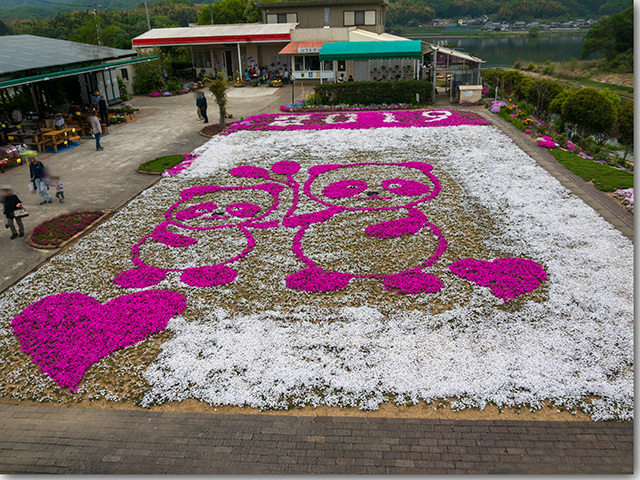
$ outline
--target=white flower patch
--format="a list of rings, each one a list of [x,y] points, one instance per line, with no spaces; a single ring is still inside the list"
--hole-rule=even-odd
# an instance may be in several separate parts
[[[235,282],[211,288],[184,286],[175,270],[153,288],[176,290],[188,296],[187,312],[169,322],[171,336],[143,375],[148,384],[142,405],[196,398],[214,405],[246,405],[263,409],[310,405],[351,406],[372,410],[388,400],[403,403],[456,397],[453,408],[483,407],[487,404],[540,408],[545,400],[571,408],[582,408],[596,420],[633,418],[633,247],[631,242],[527,156],[509,139],[490,126],[271,132],[241,132],[214,138],[195,152],[201,155],[182,173],[160,181],[74,246],[7,291],[0,300],[0,349],[14,344],[9,321],[43,293],[78,291],[102,301],[133,291],[115,286],[110,280],[121,271],[132,268],[130,248],[157,226],[185,188],[203,185],[256,185],[267,180],[234,178],[228,171],[244,164],[269,170],[277,161],[297,161],[303,168],[293,176],[301,188],[297,214],[313,214],[321,209],[302,191],[310,168],[316,165],[419,162],[430,163],[443,191],[419,208],[447,239],[448,247],[430,271],[445,284],[440,292],[404,295],[386,291],[375,278],[356,278],[344,289],[322,294],[288,289],[286,277],[304,268],[292,250],[296,229],[284,226],[255,231],[256,248],[232,266],[239,272]],[[363,275],[390,272],[421,262],[438,245],[435,235],[393,243],[394,259],[387,252],[376,257],[375,243],[359,245],[353,234],[367,224],[394,219],[392,213],[370,211],[311,225],[301,242],[305,252],[324,268],[343,268]],[[488,290],[449,273],[448,266],[463,257],[489,261],[509,256],[528,258],[543,266],[548,278],[538,290],[504,304]],[[143,253],[163,268],[187,269],[221,261],[241,247],[234,235],[200,233],[193,256],[152,244]],[[15,366],[11,371],[11,382],[25,382],[27,394],[38,397],[51,380]],[[123,397],[94,379],[87,379],[81,388],[114,398]],[[281,193],[279,207],[268,219],[283,217],[295,198],[289,188]],[[363,166],[372,186],[389,177],[389,169]],[[330,181],[340,180],[344,168],[326,174]]]

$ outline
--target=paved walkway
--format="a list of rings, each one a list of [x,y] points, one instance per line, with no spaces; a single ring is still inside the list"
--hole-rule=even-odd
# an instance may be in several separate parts
[[[163,98],[135,97],[130,103],[140,109],[135,122],[110,127],[110,133],[101,140],[104,151],[96,152],[94,139],[86,139],[82,145],[56,154],[40,154],[42,161],[54,174],[58,174],[65,185],[66,204],[60,204],[55,199],[53,204],[39,205],[40,199],[38,195],[30,195],[28,191],[29,171],[27,166],[12,167],[0,176],[0,184],[11,184],[19,197],[27,207],[30,214],[24,221],[27,236],[36,225],[58,215],[79,210],[106,209],[117,210],[158,180],[160,176],[139,174],[136,170],[141,163],[165,155],[187,153],[206,142],[206,138],[197,133],[204,125],[197,120],[194,95],[183,95]],[[4,253],[0,258],[0,293],[19,280],[59,250],[36,250],[30,247],[21,239],[9,240],[10,230],[0,229],[0,249]],[[286,87],[275,89],[266,87],[232,89],[228,109],[234,120],[256,114],[278,112],[280,105],[290,102],[292,92]],[[218,123],[217,107],[208,94],[210,122]],[[301,87],[296,85],[296,94],[300,97]],[[246,91],[246,99],[241,95]]]
[[[146,412],[125,410],[100,410],[57,407],[0,405],[0,473],[125,474],[268,474],[353,473],[414,474],[477,473],[600,474],[633,473],[633,423],[478,421],[464,421],[388,418],[340,417],[308,417],[261,415],[215,415],[203,413]]]

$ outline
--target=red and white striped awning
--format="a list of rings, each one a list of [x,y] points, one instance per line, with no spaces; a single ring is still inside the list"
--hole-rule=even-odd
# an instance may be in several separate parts
[[[296,28],[297,23],[284,23],[280,24],[242,24],[220,25],[209,25],[193,27],[163,28],[153,29],[140,35],[132,40],[133,47],[192,45],[204,45],[238,43],[262,43],[289,42],[292,29]]]
[[[315,53],[319,53],[323,45],[329,41],[304,41],[298,42],[294,41],[289,43],[281,50],[280,50],[279,54],[285,54],[292,55],[296,54]]]

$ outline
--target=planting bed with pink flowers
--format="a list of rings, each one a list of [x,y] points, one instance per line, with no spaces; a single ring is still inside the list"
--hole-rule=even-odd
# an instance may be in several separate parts
[[[585,412],[596,420],[633,418],[633,253],[631,242],[558,182],[499,131],[471,113],[433,110],[261,115],[234,123],[226,135],[217,135],[89,235],[0,296],[1,395],[9,398],[59,402],[106,400],[152,406],[193,399],[215,406],[232,405],[274,409],[324,405],[372,410],[384,403],[409,404],[443,401],[455,410],[490,405],[538,410],[545,405],[575,413]]]

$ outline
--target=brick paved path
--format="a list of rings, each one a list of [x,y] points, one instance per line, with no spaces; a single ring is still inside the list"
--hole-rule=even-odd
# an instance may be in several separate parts
[[[633,473],[633,423],[501,421],[464,421],[388,418],[340,417],[300,417],[265,415],[215,415],[203,413],[180,413],[31,406],[0,405],[0,473],[64,473],[68,474],[139,473],[386,473],[390,474],[413,473],[425,474],[448,473],[559,473],[594,474]]]

